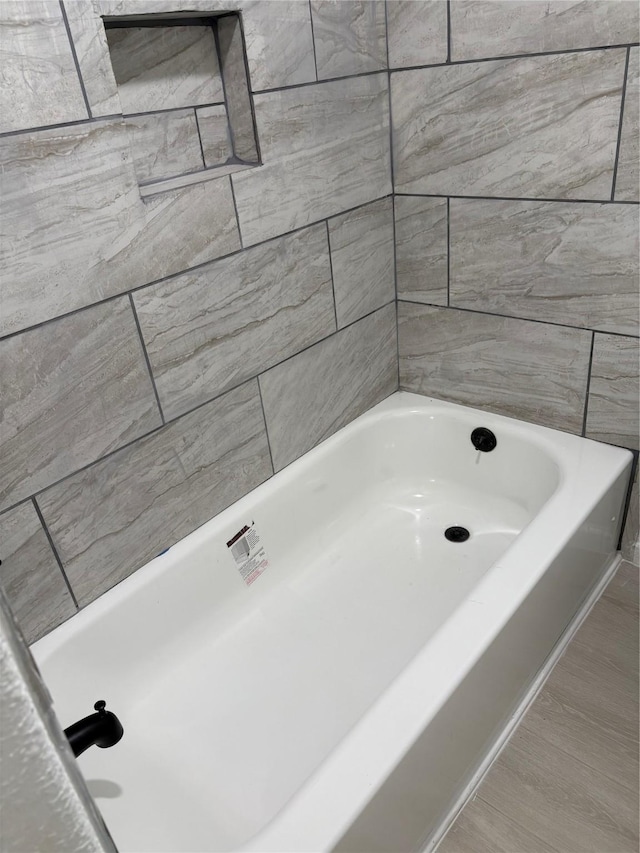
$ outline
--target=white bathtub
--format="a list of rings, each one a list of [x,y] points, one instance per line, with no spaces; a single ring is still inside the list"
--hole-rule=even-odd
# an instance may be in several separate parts
[[[120,852],[157,851],[352,851],[397,853],[432,848],[541,681],[555,655],[617,565],[616,546],[632,455],[626,451],[510,419],[398,392],[131,576],[32,647],[64,727],[90,712],[96,699],[104,699],[125,725],[124,739],[112,749],[92,748],[78,760]],[[242,576],[230,542],[246,525],[256,533],[264,550]],[[495,451],[481,454],[472,447],[469,434],[477,425],[492,428],[498,441]],[[464,544],[446,541],[443,530],[454,524],[468,528],[472,536]]]

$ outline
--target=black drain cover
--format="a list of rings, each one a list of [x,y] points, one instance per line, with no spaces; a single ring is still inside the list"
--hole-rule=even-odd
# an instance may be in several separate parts
[[[465,528],[460,526],[453,526],[446,529],[444,535],[447,540],[458,543],[467,541],[470,535],[469,531]]]
[[[477,450],[484,452],[489,452],[495,449],[497,445],[497,440],[495,434],[490,429],[483,427],[478,427],[473,430],[471,434],[471,439],[472,443]]]

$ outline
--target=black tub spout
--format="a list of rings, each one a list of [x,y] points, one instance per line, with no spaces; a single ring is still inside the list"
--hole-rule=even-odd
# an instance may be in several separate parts
[[[94,744],[101,748],[108,748],[119,742],[124,732],[123,727],[116,715],[106,709],[106,701],[100,700],[95,703],[94,708],[97,712],[82,719],[64,730],[65,734],[76,757]]]

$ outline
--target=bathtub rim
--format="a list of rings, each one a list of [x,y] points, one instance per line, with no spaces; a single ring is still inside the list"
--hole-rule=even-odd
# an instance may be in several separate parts
[[[369,423],[392,417],[405,417],[414,413],[456,415],[476,424],[478,419],[475,414],[480,415],[488,425],[520,434],[532,430],[536,447],[551,458],[558,470],[558,483],[539,511],[543,510],[555,497],[564,484],[566,473],[553,437],[569,442],[569,448],[579,439],[600,448],[609,448],[610,446],[573,435],[482,410],[405,391],[396,391],[277,472],[239,499],[137,569],[83,607],[43,637],[29,645],[31,650],[41,658],[48,658],[69,641],[66,633],[79,631],[96,617],[115,608],[122,596],[131,594],[151,583],[159,573],[168,573],[174,564],[188,557],[207,536],[211,525],[218,523],[228,514],[251,515],[252,504],[268,498],[273,489],[285,488],[308,468],[314,466],[356,431],[364,431]],[[514,547],[512,542],[506,551]]]
[[[634,458],[630,451],[504,416],[399,390],[279,472],[228,508],[94,601],[68,621],[32,646],[39,658],[45,659],[67,642],[71,622],[74,634],[103,611],[113,609],[122,597],[151,582],[158,571],[168,571],[207,535],[207,527],[228,512],[240,513],[245,502],[267,494],[274,487],[284,487],[299,475],[301,465],[314,465],[355,431],[380,418],[421,412],[449,414],[493,428],[519,434],[550,455],[559,466],[559,483],[538,513],[474,589],[401,672],[277,814],[255,835],[237,849],[238,853],[281,853],[285,850],[329,852],[407,750],[513,614],[563,546],[607,490],[603,487],[589,500],[584,500],[584,491],[598,479],[593,468],[584,471],[584,456],[607,466],[607,482],[610,489]],[[424,683],[437,685],[426,702],[419,686]],[[445,673],[439,672],[441,659],[450,662]],[[534,536],[546,541],[532,549]],[[576,493],[583,499],[579,506],[573,502]],[[519,574],[510,570],[518,560]],[[572,475],[580,475],[577,485],[572,482]],[[414,695],[421,701],[405,701]]]
[[[398,415],[427,408],[460,414],[479,413],[485,425],[528,435],[538,447],[548,452],[560,467],[560,481],[533,521],[528,525],[445,623],[435,633],[333,751],[264,829],[238,849],[238,853],[281,853],[285,851],[330,851],[349,827],[354,812],[358,814],[501,630],[608,489],[597,490],[589,501],[584,499],[584,489],[598,479],[594,468],[584,471],[585,454],[607,467],[607,485],[610,489],[627,468],[628,477],[633,456],[628,450],[504,416],[399,390],[360,417],[363,419],[392,412]],[[428,703],[404,702],[410,694],[422,696],[418,687],[426,682],[441,685]],[[557,643],[568,641],[588,612],[581,609]],[[610,579],[622,558],[614,549],[602,572]],[[530,548],[535,535],[540,537],[541,521],[549,537],[544,547]],[[443,675],[437,662],[450,659],[454,648],[457,659]],[[579,507],[572,502],[575,495],[566,493],[570,485],[584,501]],[[590,610],[606,584],[600,582],[593,600],[588,596]],[[516,576],[510,568],[519,559],[522,574]],[[570,477],[581,473],[577,486]],[[331,438],[313,450],[329,444]]]
[[[471,800],[496,761],[517,729],[522,719],[537,698],[556,665],[614,577],[624,561],[619,550],[611,559],[566,628],[558,639],[552,650],[519,702],[505,725],[489,748],[482,761],[436,829],[430,836],[420,853],[433,853],[443,840],[466,805]]]

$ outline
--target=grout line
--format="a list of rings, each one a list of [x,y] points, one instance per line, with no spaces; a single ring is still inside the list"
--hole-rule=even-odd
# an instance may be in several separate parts
[[[389,150],[391,187],[393,195],[395,196],[395,172],[394,155],[393,132],[392,106],[391,87],[391,72],[387,71],[388,100],[389,104]]]
[[[396,302],[398,300],[397,261],[397,247],[396,224],[395,197],[392,197],[392,217],[393,239],[393,266],[394,288],[394,294]]]
[[[155,427],[148,432],[141,435],[82,466],[37,490],[35,494],[21,499],[14,504],[7,506],[2,509],[2,514],[15,508],[28,499],[35,498],[70,478],[87,470],[98,463],[106,460],[119,452],[129,448],[137,442],[148,438],[166,428],[166,424]]]
[[[341,328],[310,344],[297,352],[274,364],[257,374],[241,381],[236,385],[226,388],[221,392],[172,418],[166,420],[164,424],[156,427],[90,462],[39,489],[36,496],[105,460],[143,440],[147,439],[163,430],[167,430],[181,419],[210,404],[230,393],[258,379],[266,372],[287,362],[315,346],[319,345],[349,328],[394,304],[396,300],[391,300]],[[35,496],[30,495],[22,498],[15,503],[4,507],[0,514],[6,513]]]
[[[246,87],[249,100],[249,105],[251,116],[258,163],[262,165],[262,157],[253,92],[252,87],[244,27],[243,14],[240,10],[237,13],[237,20],[240,32],[242,57],[244,66]]]
[[[376,313],[383,310],[391,305],[395,304],[395,300],[389,300],[388,302],[374,309],[373,310],[320,339],[306,346],[299,351],[287,357],[281,361],[261,371],[257,376],[259,377],[271,370],[284,364],[300,355],[308,350],[325,342],[335,336],[340,334],[360,322],[371,317]]]
[[[255,90],[255,94],[267,94],[310,86],[320,83],[321,84],[360,77],[366,77],[381,73],[387,70],[397,72],[410,71],[442,67],[450,65],[461,65],[490,62],[505,61],[516,59],[525,59],[542,56],[550,56],[577,53],[585,53],[606,50],[616,50],[638,46],[638,42],[620,44],[560,50],[486,57],[428,64],[424,65],[398,66],[367,72],[338,76],[284,86]]]
[[[129,299],[140,342],[154,393],[163,426],[166,422],[155,381],[151,364],[139,321],[132,294],[129,292]]]
[[[78,59],[67,16],[63,0],[59,0],[59,4],[68,38],[73,59],[78,76],[79,83],[84,100],[89,119],[93,118],[92,112],[86,90]]]
[[[442,67],[448,65],[466,65],[470,64],[503,61],[508,61],[516,59],[525,59],[538,57],[592,52],[606,50],[616,50],[638,46],[639,42],[633,42],[613,45],[607,45],[559,50],[547,51],[540,51],[528,53],[513,54],[457,60],[452,60],[449,62],[445,62],[422,65],[417,65],[402,67],[397,67],[392,70],[400,72],[418,70],[438,67]]]
[[[395,202],[395,178],[392,111],[391,84],[390,56],[389,45],[388,6],[389,0],[385,0],[385,33],[387,64],[387,78],[389,109],[389,159],[390,167],[392,219],[393,239],[393,270],[395,313],[396,347],[396,361],[397,373],[396,388],[400,390],[400,367],[398,321],[398,292],[397,269],[397,248]]]
[[[264,405],[263,397],[260,380],[260,376],[255,376],[258,389],[261,408],[263,416],[265,431],[269,453],[272,471],[272,475],[276,473],[271,444]]]
[[[450,198],[447,196],[447,307],[451,307],[450,290],[450,254],[451,256],[450,247]]]
[[[593,358],[595,339],[595,331],[592,332],[589,359],[585,395],[585,396],[582,431],[581,434],[585,438],[586,433],[588,410],[590,386],[592,370]]]
[[[245,248],[241,229],[239,216],[235,194],[234,186],[231,173],[228,177],[234,210],[235,214],[239,240],[241,249],[231,254],[234,255],[253,247],[253,246]],[[263,245],[259,243],[255,246]],[[225,257],[229,257],[232,255],[227,255]],[[211,261],[207,263],[214,263]],[[204,264],[200,266],[207,266]],[[264,242],[270,242],[269,240]]]
[[[501,317],[507,319],[512,319],[525,322],[570,329],[583,332],[600,333],[632,340],[638,340],[640,335],[636,335],[600,329],[595,330],[591,328],[561,323],[554,321],[542,320],[526,317],[483,310],[476,308],[469,308],[455,305],[447,306],[433,302],[421,302],[414,300],[403,298],[398,301],[419,306],[421,305],[430,307],[443,308],[449,307],[453,310],[489,316]]]
[[[167,426],[171,425],[183,417],[213,402],[228,393],[241,387],[249,382],[259,378],[266,373],[290,361],[308,350],[325,342],[335,336],[340,334],[360,322],[387,308],[395,303],[395,300],[389,300],[388,302],[374,309],[339,329],[330,333],[322,338],[307,345],[297,352],[290,355],[278,362],[262,370],[257,374],[244,380],[236,385],[228,388],[211,398],[186,411],[167,421]]]
[[[128,292],[136,292],[136,288],[130,291],[125,291],[89,304],[72,310],[66,313],[39,322],[25,328],[8,333],[0,337],[0,342],[6,341],[19,335],[25,334],[55,322],[75,315],[83,311],[87,311],[94,307],[112,302],[120,298],[126,297]]]
[[[367,201],[348,209],[340,211],[330,217],[323,218],[251,245],[244,247],[238,221],[238,229],[241,248],[217,257],[169,274],[154,280],[113,295],[39,322],[27,327],[0,336],[0,341],[7,340],[18,335],[26,333],[58,320],[69,317],[98,305],[102,305],[122,297],[170,280],[184,274],[200,270],[209,265],[235,256],[245,251],[282,239],[323,223],[329,218],[353,212],[374,202],[391,197],[391,192],[386,195]],[[232,198],[235,206],[236,202],[231,175],[228,175],[231,185]],[[236,207],[236,218],[238,218]]]
[[[53,553],[63,578],[76,609],[80,609],[79,604],[65,570],[61,559],[56,548],[52,537],[35,496],[31,498],[33,506],[41,524]]]
[[[389,60],[390,55],[389,48],[389,40],[388,33],[389,29],[388,24],[388,6],[389,0],[384,0],[384,8],[385,30],[386,61],[387,71],[389,68],[390,63]]]
[[[311,29],[314,64],[316,79],[315,83],[319,81],[318,75],[317,56],[315,42],[315,35],[313,17],[313,13],[311,4],[311,0],[309,0],[308,6],[309,8],[310,25]],[[273,90],[262,90],[265,91],[275,91]],[[300,85],[306,85],[305,83]]]
[[[446,6],[447,28],[447,55],[446,64],[451,64],[452,60],[451,58],[452,54],[452,41],[451,18],[451,0],[447,0]]]
[[[256,90],[254,94],[258,96],[272,94],[314,86],[323,85],[340,81],[350,80],[359,78],[370,77],[387,73],[388,69],[382,68],[376,70],[340,76],[324,78],[310,81],[282,86]]]
[[[202,139],[197,112],[198,111],[193,107],[193,113],[195,120],[196,127],[203,166],[203,170],[206,170],[208,168],[206,163],[203,146]]]
[[[150,110],[139,112],[125,113],[121,114],[123,118],[134,118],[144,116],[192,110],[203,109],[213,106],[218,106],[225,105],[225,101],[220,101],[216,102],[213,102],[201,104],[188,104],[178,107]]]
[[[217,58],[220,75],[223,91],[224,102],[227,121],[227,128],[231,144],[231,148],[233,157],[237,157],[234,129],[229,118],[228,101],[227,89],[226,85],[224,67],[222,60],[222,54],[220,46],[218,24],[217,19],[213,19],[211,26]],[[203,163],[204,161],[204,150],[203,152]]]
[[[401,390],[400,375],[400,360],[399,337],[399,302],[396,298],[395,305],[395,312],[396,316],[395,320],[396,328],[396,346],[397,368],[397,390]]]
[[[633,456],[629,482],[621,516],[620,532],[617,545],[617,550],[620,551],[622,547],[622,541],[628,520],[630,506],[633,493],[634,482],[639,462],[639,451],[631,448],[625,448],[630,450]]]
[[[400,365],[399,342],[398,309],[398,287],[397,264],[397,247],[396,224],[395,199],[395,193],[392,197],[392,214],[393,236],[393,263],[395,304],[396,314],[396,346],[397,368],[397,375],[398,391],[400,388]]]
[[[404,197],[441,198],[451,198],[467,200],[502,201],[524,201],[540,203],[546,202],[563,203],[575,205],[580,203],[609,205],[612,204],[625,204],[638,205],[640,202],[636,201],[627,201],[619,200],[613,201],[609,198],[605,199],[559,198],[541,197],[529,197],[497,196],[493,195],[489,196],[467,195],[448,194],[440,193],[415,193],[396,191],[394,195]]]
[[[630,58],[630,48],[628,48],[626,58],[623,80],[621,95],[620,116],[617,142],[614,163],[612,182],[611,201],[614,201],[617,176],[622,137],[624,110],[628,77],[628,73]]]
[[[102,116],[96,116],[89,118],[66,122],[55,123],[51,124],[4,132],[0,133],[0,139],[17,136],[53,130],[57,130],[69,128],[70,129],[78,126],[116,120],[123,121],[123,114],[119,113],[117,114],[110,114]]]
[[[335,285],[333,267],[331,243],[328,218],[326,221],[325,219],[326,227],[327,244],[330,270],[332,287],[334,311],[335,323],[336,332],[339,329],[337,311],[337,305],[335,291]]]

